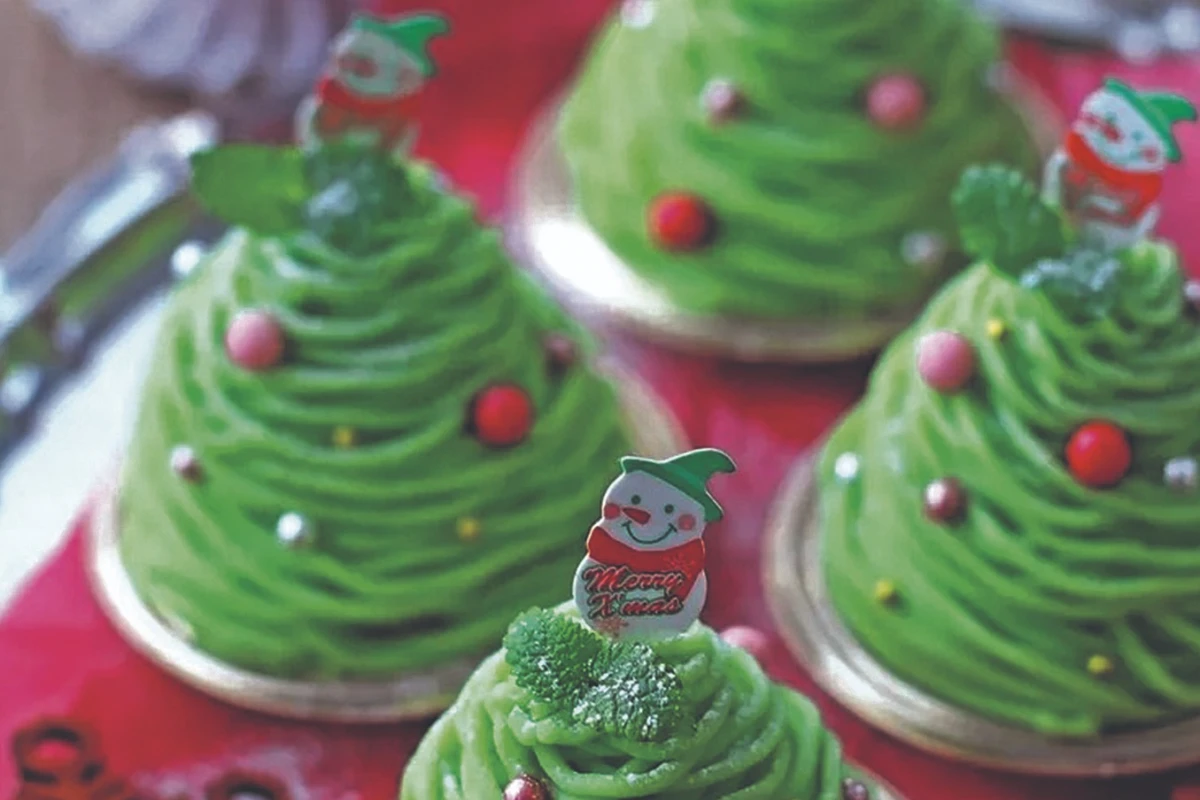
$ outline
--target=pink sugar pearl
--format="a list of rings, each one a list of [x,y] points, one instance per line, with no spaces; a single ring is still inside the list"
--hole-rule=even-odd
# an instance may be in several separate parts
[[[228,326],[225,336],[225,346],[228,357],[237,365],[247,370],[254,371],[266,370],[277,365],[283,357],[285,338],[282,329],[276,319],[268,312],[256,309],[239,311]]]
[[[953,393],[962,389],[974,375],[976,363],[974,348],[968,340],[960,334],[949,331],[936,331],[925,336],[919,341],[917,349],[917,370],[924,382],[936,391],[944,393]]]
[[[768,637],[761,631],[755,628],[747,626],[732,626],[722,632],[721,637],[726,643],[744,650],[754,657],[761,665],[769,654],[770,645]]]
[[[920,82],[912,75],[905,73],[897,73],[880,77],[869,88],[867,96],[867,108],[869,116],[874,123],[887,130],[903,130],[912,128],[921,122],[925,116],[926,104],[925,90]]]

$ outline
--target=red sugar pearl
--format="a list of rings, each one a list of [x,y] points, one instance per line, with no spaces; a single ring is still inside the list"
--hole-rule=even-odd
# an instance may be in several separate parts
[[[657,197],[650,206],[648,224],[652,240],[663,249],[674,252],[697,251],[710,241],[715,224],[711,210],[703,200],[691,194],[682,192],[668,192]]]
[[[508,447],[518,444],[525,439],[533,426],[534,412],[532,401],[523,389],[513,384],[499,384],[485,389],[476,396],[471,408],[471,427],[478,440],[491,447]]]
[[[1094,488],[1109,488],[1120,482],[1128,472],[1132,462],[1132,449],[1126,432],[1118,426],[1110,422],[1100,420],[1083,424],[1072,434],[1066,448],[1066,460],[1071,473],[1081,484]]]

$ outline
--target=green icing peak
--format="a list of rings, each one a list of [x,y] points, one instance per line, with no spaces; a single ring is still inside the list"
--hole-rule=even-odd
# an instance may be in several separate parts
[[[591,729],[628,740],[649,742],[661,740],[672,732],[681,714],[681,683],[677,674],[645,643],[633,642],[611,643],[571,618],[545,610],[534,610],[519,617],[505,638],[506,658],[516,683],[539,701]]]
[[[312,158],[295,150],[234,146],[197,159],[200,192],[244,224],[216,243],[188,280],[177,285],[163,318],[120,488],[122,559],[139,594],[160,616],[186,624],[197,647],[220,660],[263,674],[309,679],[382,678],[474,660],[497,646],[517,612],[558,599],[561,576],[577,567],[581,531],[588,531],[613,463],[632,448],[615,389],[582,358],[563,368],[547,356],[547,340],[566,336],[585,354],[593,349],[585,333],[509,259],[496,232],[480,224],[466,199],[440,189],[433,170],[420,164],[381,164],[352,151],[327,150]],[[469,426],[478,394],[499,383],[517,386],[534,410],[529,437],[516,447],[492,447]],[[265,371],[248,370],[231,358],[225,339],[232,320],[250,308],[269,314],[286,341],[279,361]],[[321,207],[345,185],[360,187],[361,214],[326,214]],[[201,477],[191,481],[170,467],[178,446],[194,452]],[[278,533],[281,518],[302,516],[308,536],[301,547]]]
[[[988,77],[1003,57],[996,34],[959,0],[673,0],[654,4],[654,13],[639,21],[617,16],[601,36],[564,108],[558,133],[582,214],[609,247],[685,312],[746,317],[849,321],[916,312],[932,291],[968,261],[958,245],[949,196],[965,167],[997,160],[1035,173],[1037,153],[1022,115]],[[716,224],[706,246],[681,251],[660,245],[653,231],[651,208],[666,193],[685,193],[702,201]],[[880,76],[907,76],[919,86],[918,120],[895,128],[872,120],[866,102]],[[935,256],[913,255],[912,240],[936,241]]]
[[[1159,725],[1200,712],[1200,638],[1197,633],[1200,508],[1193,493],[1172,483],[1168,464],[1200,456],[1195,414],[1200,406],[1200,335],[1185,293],[1185,275],[1171,246],[1149,240],[1111,256],[1077,250],[1069,256],[1101,282],[1113,273],[1104,315],[1084,317],[1057,292],[1031,290],[982,263],[966,272],[935,297],[920,321],[886,351],[872,373],[868,394],[831,435],[818,466],[822,567],[834,607],[858,640],[893,674],[942,700],[985,717],[1059,736],[1078,737]],[[1066,456],[1067,444],[1082,424],[1101,419],[1121,429],[1132,447],[1132,462],[1118,484],[1098,490],[1076,478]],[[970,387],[949,396],[926,386],[914,364],[923,338],[936,331],[954,331],[972,343],[976,368]],[[966,492],[965,512],[949,524],[929,518],[923,500],[925,486],[951,476]],[[874,593],[881,580],[895,585],[903,604],[880,603]],[[860,468],[852,478],[837,473],[842,455],[854,455]],[[1091,665],[1112,664],[1098,675]]]

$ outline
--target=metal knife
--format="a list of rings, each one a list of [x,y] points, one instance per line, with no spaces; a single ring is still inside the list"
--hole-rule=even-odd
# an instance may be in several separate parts
[[[188,198],[190,155],[219,143],[223,128],[214,117],[200,111],[134,128],[111,158],[75,180],[48,206],[31,229],[0,259],[0,465],[30,427],[42,400],[85,362],[89,348],[123,313],[171,278],[171,255],[180,241],[191,236],[211,238],[217,229]],[[186,267],[187,249],[175,260]]]

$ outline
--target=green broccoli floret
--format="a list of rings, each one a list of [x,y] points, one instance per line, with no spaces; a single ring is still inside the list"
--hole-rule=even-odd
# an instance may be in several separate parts
[[[570,619],[548,610],[535,609],[523,614],[514,621],[504,639],[506,658],[516,683],[540,701],[559,709],[571,709],[593,684],[593,663],[601,658],[605,643],[597,634]]]
[[[1006,166],[971,167],[964,173],[952,199],[964,248],[972,255],[989,263],[1004,274],[1016,278],[1041,260],[1063,257],[1068,244],[1062,218],[1042,200],[1035,184],[1018,171]]]
[[[578,722],[608,734],[636,741],[660,741],[668,737],[676,728],[682,715],[682,684],[676,672],[643,643],[623,643],[611,646],[606,658],[597,663],[598,672],[595,676],[595,685],[579,699],[572,712],[572,717]]]

